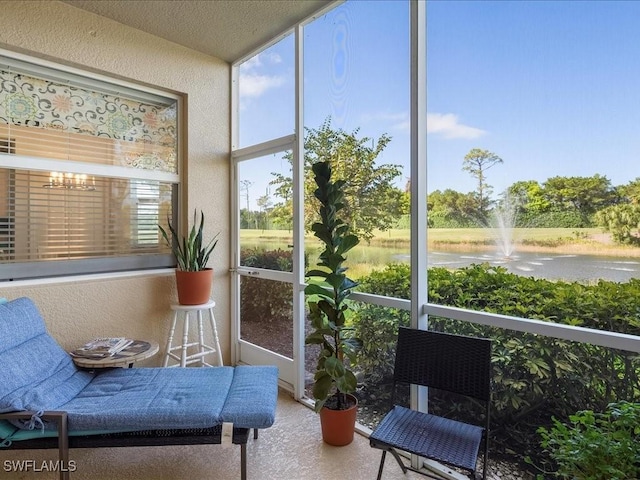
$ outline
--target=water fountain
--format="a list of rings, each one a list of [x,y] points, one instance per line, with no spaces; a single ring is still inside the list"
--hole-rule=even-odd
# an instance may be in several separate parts
[[[504,259],[511,259],[515,250],[514,229],[516,225],[518,205],[507,192],[501,201],[493,210],[490,216],[487,227],[489,228],[494,239],[494,243],[498,249],[498,254]]]
[[[475,248],[465,252],[458,249],[437,249],[428,251],[429,256],[428,263],[430,267],[440,267],[455,269],[484,263],[505,268],[509,272],[532,277],[553,280],[588,282],[592,283],[602,279],[617,282],[627,282],[632,279],[640,277],[640,262],[637,257],[619,257],[614,260],[610,257],[593,254],[539,252],[533,251],[516,251],[516,246],[519,240],[518,235],[527,230],[516,230],[519,204],[516,198],[512,198],[505,194],[486,220],[475,219],[479,227],[487,229],[491,236],[496,249],[492,252],[478,252]],[[405,255],[407,262],[411,258]]]

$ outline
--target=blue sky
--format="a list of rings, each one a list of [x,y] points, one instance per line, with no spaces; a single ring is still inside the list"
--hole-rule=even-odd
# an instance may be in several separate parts
[[[640,34],[637,27],[640,16],[640,2],[590,1],[439,1],[427,3],[427,88],[428,190],[451,188],[464,192],[475,190],[475,180],[461,168],[464,156],[472,147],[490,150],[505,160],[486,173],[497,194],[517,180],[543,181],[554,176],[577,176],[606,175],[614,185],[625,184],[640,175],[636,153],[640,151]],[[393,139],[379,161],[404,165],[406,174],[397,183],[403,187],[408,177],[409,135],[409,82],[408,3],[401,1],[357,1],[347,2],[305,28],[305,125],[315,129],[330,115],[334,126],[350,131],[360,127],[360,135],[376,139],[385,132]],[[245,146],[293,132],[293,39],[289,37],[244,65],[241,78],[241,146]],[[275,157],[266,168],[254,162],[241,168],[241,176],[253,182],[251,197],[264,194],[270,171],[287,168]]]
[[[475,184],[468,174],[460,172],[461,159],[473,147],[490,150],[503,158],[504,162],[488,171],[488,179],[498,193],[517,180],[544,180],[554,176],[589,176],[599,173],[607,176],[614,185],[624,184],[640,175],[637,156],[640,149],[640,35],[637,22],[640,17],[640,3],[605,1],[514,1],[480,2],[429,2],[428,7],[428,138],[429,190],[450,185],[461,191],[473,190]]]

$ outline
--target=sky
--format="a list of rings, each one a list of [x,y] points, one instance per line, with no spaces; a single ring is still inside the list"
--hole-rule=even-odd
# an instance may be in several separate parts
[[[640,1],[454,1],[428,1],[427,6],[427,163],[428,191],[451,188],[465,193],[476,189],[476,180],[461,168],[464,156],[473,148],[489,150],[504,160],[487,171],[487,180],[497,195],[516,181],[535,180],[541,183],[554,176],[607,176],[615,186],[625,184],[640,176],[636,155],[640,150],[640,65]],[[304,104],[305,127],[317,128],[329,117],[334,127],[376,140],[385,132],[393,139],[378,161],[402,165],[405,171],[396,184],[403,189],[409,176],[409,9],[406,1],[349,1],[305,27]],[[240,146],[246,146],[294,132],[294,44],[290,36],[242,65],[240,81]],[[271,171],[287,173],[288,165],[277,156],[241,165],[240,178],[250,182],[250,204],[267,191]]]

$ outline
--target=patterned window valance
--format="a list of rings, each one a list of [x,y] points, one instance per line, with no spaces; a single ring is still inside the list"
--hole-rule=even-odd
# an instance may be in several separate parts
[[[168,99],[166,104],[144,102],[118,94],[106,93],[43,78],[39,78],[2,67],[0,71],[0,135],[16,139],[17,154],[31,155],[110,164],[173,173],[177,172],[177,128],[176,101]],[[51,148],[42,149],[43,136],[38,139],[38,146],[31,151],[29,131],[35,128],[44,129],[51,133],[46,139]]]

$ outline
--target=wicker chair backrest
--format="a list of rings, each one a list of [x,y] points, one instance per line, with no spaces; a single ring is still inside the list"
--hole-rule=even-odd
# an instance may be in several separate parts
[[[490,401],[491,379],[491,340],[487,339],[400,327],[397,344],[394,377],[395,383],[406,383],[431,387],[468,396],[486,401]]]

